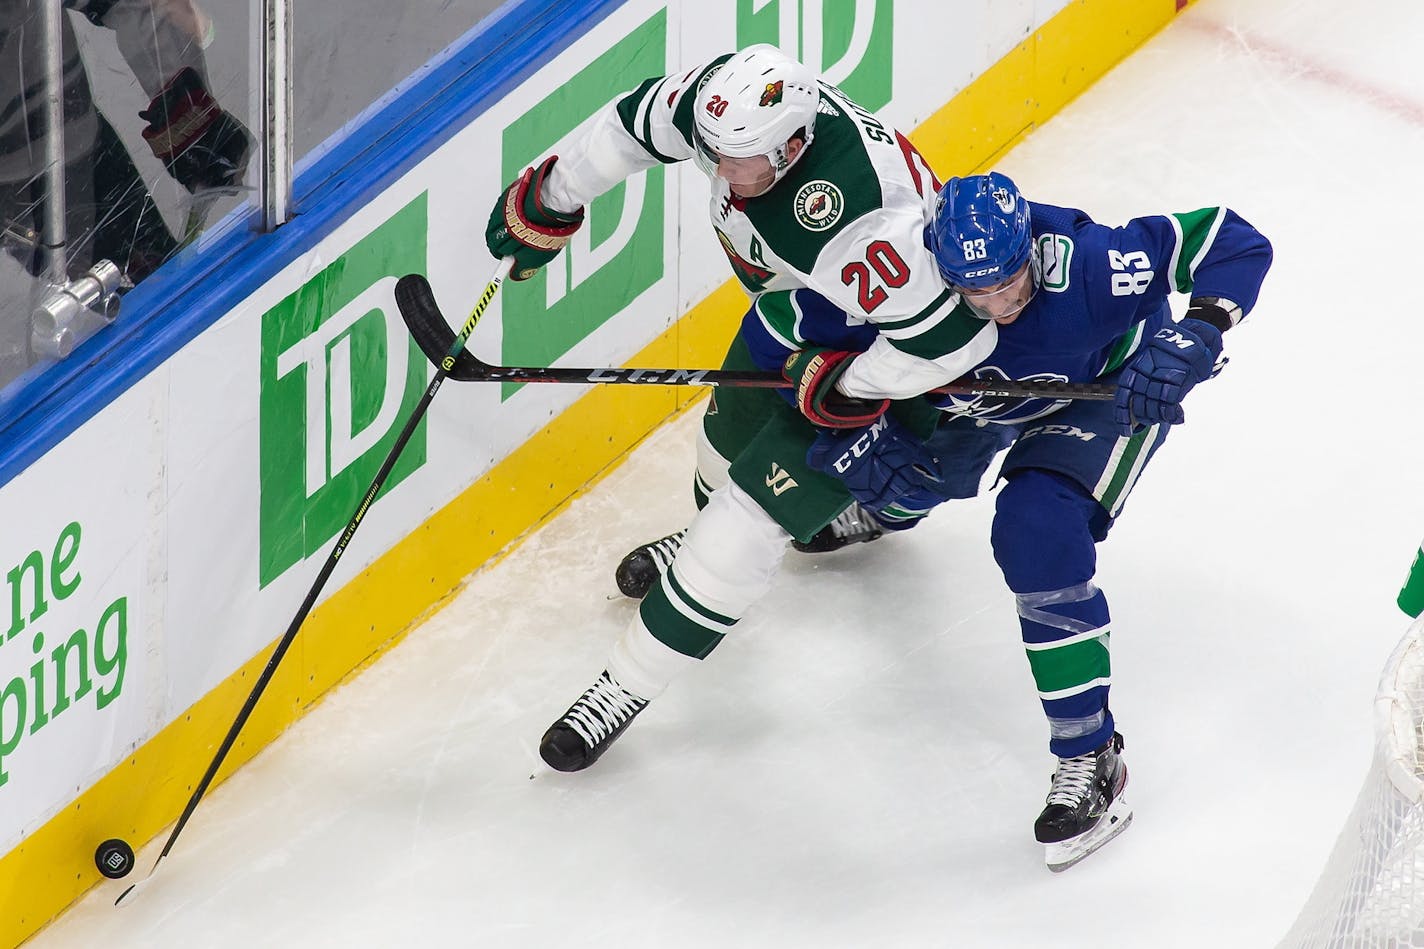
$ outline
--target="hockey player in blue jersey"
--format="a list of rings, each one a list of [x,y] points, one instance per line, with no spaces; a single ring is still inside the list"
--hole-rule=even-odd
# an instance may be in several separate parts
[[[1132,816],[1123,794],[1128,775],[1110,707],[1109,612],[1106,597],[1094,583],[1096,551],[1171,426],[1184,421],[1183,401],[1194,386],[1215,376],[1220,364],[1222,336],[1252,309],[1272,258],[1269,241],[1239,216],[1226,208],[1138,218],[1117,229],[1098,224],[1082,211],[1024,200],[1010,178],[994,173],[947,181],[926,237],[946,281],[981,318],[998,323],[997,346],[973,371],[981,378],[1117,383],[1114,402],[940,397],[945,418],[923,446],[896,430],[891,446],[858,458],[846,450],[861,433],[824,433],[812,452],[812,465],[845,474],[855,496],[888,525],[911,527],[938,501],[974,496],[993,458],[1006,447],[991,537],[994,555],[1016,600],[1022,637],[1049,727],[1051,750],[1059,759],[1045,807],[1034,825],[1051,870],[1067,869],[1125,829]],[[1174,322],[1167,301],[1172,291],[1192,294],[1183,320]],[[895,481],[906,466],[934,472],[931,480]]]
[[[1252,308],[1272,257],[1268,240],[1225,207],[1139,218],[1117,229],[1098,224],[1082,211],[1026,201],[1008,177],[992,174],[951,180],[941,190],[933,222],[924,235],[945,280],[976,315],[997,325],[997,343],[972,372],[982,378],[1117,383],[1114,402],[945,396],[936,398],[941,419],[927,438],[908,423],[910,403],[862,428],[822,429],[807,454],[810,467],[838,477],[882,530],[907,530],[943,501],[975,496],[992,460],[1005,449],[992,541],[996,558],[1016,599],[1024,645],[1050,727],[1050,749],[1059,759],[1045,807],[1034,827],[1051,869],[1064,870],[1107,842],[1130,823],[1122,745],[1109,709],[1108,607],[1094,583],[1096,550],[1171,425],[1184,421],[1182,402],[1193,386],[1216,375],[1223,335]],[[737,342],[751,364],[769,370],[877,346],[877,329],[805,288],[759,298],[743,320]],[[1176,323],[1166,302],[1173,291],[1192,294],[1185,317]]]

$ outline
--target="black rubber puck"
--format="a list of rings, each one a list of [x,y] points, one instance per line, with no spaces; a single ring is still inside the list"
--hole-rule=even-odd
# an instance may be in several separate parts
[[[104,876],[111,879],[120,879],[128,875],[135,865],[135,854],[130,845],[122,839],[112,838],[104,841],[97,847],[94,858],[97,869]]]

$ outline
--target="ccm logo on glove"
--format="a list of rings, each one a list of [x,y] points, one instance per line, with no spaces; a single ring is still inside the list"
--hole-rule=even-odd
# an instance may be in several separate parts
[[[1187,350],[1198,344],[1195,341],[1185,336],[1173,328],[1164,327],[1156,333],[1156,337],[1176,346],[1180,350]]]
[[[870,426],[838,457],[831,463],[837,474],[845,474],[857,460],[869,452],[888,427],[888,416],[882,416]]]

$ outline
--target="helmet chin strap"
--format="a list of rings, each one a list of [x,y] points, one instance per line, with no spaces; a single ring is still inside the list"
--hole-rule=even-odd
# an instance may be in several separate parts
[[[791,139],[774,149],[768,156],[772,166],[774,175],[773,184],[778,183],[801,158],[810,146],[815,134],[809,130],[804,133],[801,147],[794,156],[788,156]]]

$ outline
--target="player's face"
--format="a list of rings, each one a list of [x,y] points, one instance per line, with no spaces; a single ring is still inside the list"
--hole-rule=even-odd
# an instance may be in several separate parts
[[[1016,274],[1004,281],[991,287],[982,289],[959,289],[963,299],[979,317],[1006,326],[1014,322],[1033,297],[1034,289],[1030,263],[1026,263]]]
[[[718,155],[717,175],[726,180],[733,194],[741,198],[752,198],[766,193],[775,181],[775,174],[769,157],[763,155],[744,158],[736,158]]]
[[[769,191],[777,181],[771,156],[765,155],[737,158],[722,155],[708,148],[706,154],[708,159],[715,163],[716,175],[726,180],[732,193],[739,198],[752,198],[760,196]],[[794,160],[805,144],[799,139],[793,138],[785,144],[786,162]]]

